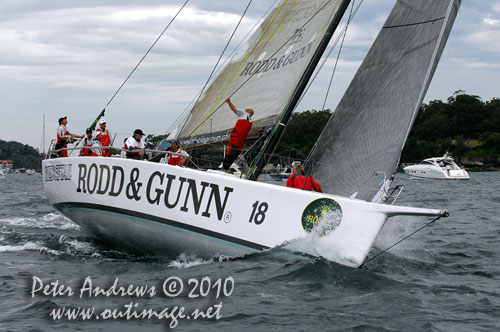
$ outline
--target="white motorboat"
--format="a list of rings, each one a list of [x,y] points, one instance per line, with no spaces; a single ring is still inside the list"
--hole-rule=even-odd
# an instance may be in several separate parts
[[[469,174],[464,168],[460,167],[448,153],[447,153],[441,157],[437,157],[425,159],[419,164],[406,166],[403,169],[406,174],[414,177],[436,179],[469,179]]]
[[[0,168],[0,179],[5,179],[6,177],[5,173],[4,173],[3,169]]]
[[[271,12],[206,90],[201,92],[197,102],[169,133],[169,139],[178,139],[184,148],[211,149],[210,145],[226,145],[235,122],[224,100],[229,97],[238,105],[250,105],[256,110],[253,120],[255,127],[265,126],[267,130],[244,154],[248,168],[237,177],[219,172],[173,166],[163,163],[108,157],[74,157],[43,160],[43,181],[50,203],[85,230],[117,246],[158,253],[180,253],[193,252],[200,256],[245,254],[273,247],[303,238],[312,238],[328,251],[321,254],[332,261],[351,266],[362,265],[387,218],[400,215],[440,217],[448,214],[440,209],[408,207],[385,204],[391,197],[391,184],[406,137],[419,110],[460,5],[460,0],[424,0],[398,1],[338,106],[309,154],[304,166],[322,186],[324,193],[320,193],[284,187],[281,178],[274,184],[259,182],[264,166],[268,164],[291,115],[301,98],[332,36],[341,37],[336,31],[350,0],[282,0]]]

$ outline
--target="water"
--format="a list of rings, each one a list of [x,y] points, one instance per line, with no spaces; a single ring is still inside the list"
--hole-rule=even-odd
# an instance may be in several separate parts
[[[150,308],[160,311],[166,307],[185,306],[187,311],[213,309],[213,319],[178,319],[174,329],[185,331],[325,331],[498,331],[500,327],[500,255],[497,250],[500,239],[499,195],[500,173],[472,173],[470,181],[411,180],[401,173],[395,180],[406,187],[398,204],[449,209],[450,218],[438,220],[401,244],[358,269],[342,266],[317,257],[295,254],[280,248],[238,259],[217,258],[209,261],[183,255],[176,257],[141,257],[117,251],[90,237],[48,205],[39,176],[10,174],[0,182],[0,331],[162,331],[170,329],[173,319],[149,319],[53,320],[49,315],[52,310],[67,307],[95,308],[96,312],[120,308],[123,312],[128,304],[138,310]],[[187,291],[176,297],[165,296],[161,287],[169,277],[179,277],[188,291],[193,289],[190,279],[201,281],[203,277],[210,277],[212,287],[218,278],[226,282],[226,297],[222,291],[216,299],[216,285],[206,297],[189,298]],[[379,237],[370,257],[431,220],[423,218],[398,218],[388,221]],[[87,276],[93,285],[108,289],[118,277],[117,285],[155,287],[156,295],[143,297],[123,296],[78,296]],[[38,277],[45,285],[57,281],[72,289],[74,295],[44,296],[39,291],[31,295],[34,277]],[[234,289],[230,292],[230,278],[234,278]],[[220,303],[217,320],[216,310]]]

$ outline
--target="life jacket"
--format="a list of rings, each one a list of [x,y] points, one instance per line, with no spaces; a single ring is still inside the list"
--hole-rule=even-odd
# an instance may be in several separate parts
[[[86,147],[83,150],[83,156],[98,156],[97,153],[93,152],[90,148],[93,146],[91,145],[86,144],[84,147]]]
[[[103,131],[102,130],[101,128],[97,128],[96,131],[98,131],[100,133],[101,139],[101,146],[105,147],[109,147],[110,145],[110,135],[108,130],[107,129]],[[102,149],[102,156],[106,156],[104,157],[110,156],[110,149]]]
[[[233,130],[232,130],[229,142],[229,148],[233,145],[239,150],[243,150],[247,137],[247,136],[250,131],[252,127],[252,122],[249,121],[247,116],[247,119],[241,119],[237,120],[237,121]]]
[[[171,154],[169,155],[168,164],[171,165],[176,166],[180,164],[180,162],[182,159],[180,154],[182,153],[182,149],[179,148],[175,153],[176,154]]]
[[[63,144],[67,141],[63,140],[64,135],[62,136],[59,135],[59,129],[58,127],[57,134],[57,139],[56,144],[59,145]],[[64,128],[64,133],[67,133],[67,129],[62,125],[58,126]]]
[[[287,182],[287,186],[289,187],[306,190],[313,190],[318,192],[322,192],[321,186],[317,183],[311,175],[305,176],[303,171],[297,171],[292,174]]]
[[[91,148],[93,143],[93,139],[89,141],[88,137],[85,137],[83,143],[84,143],[84,147],[82,153],[83,156],[98,156],[98,154],[94,152]]]
[[[58,127],[57,133],[57,139],[55,148],[56,150],[64,148],[67,146],[67,142],[64,138],[63,140],[64,135],[62,136],[59,135],[59,129]],[[68,157],[68,153],[67,149],[62,151],[58,153],[63,157]],[[67,134],[68,132],[65,126],[61,125],[59,127],[63,127],[64,129],[64,134]]]

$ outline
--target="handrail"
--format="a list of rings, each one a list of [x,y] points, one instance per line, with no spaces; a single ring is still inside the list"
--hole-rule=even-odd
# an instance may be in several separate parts
[[[383,185],[379,188],[375,188],[367,186],[364,187],[375,191],[379,192],[381,189],[386,196],[386,199],[390,199],[389,198],[393,200],[391,204],[393,205],[399,197],[402,192],[405,186],[399,185],[393,188],[389,188],[390,192],[386,189],[389,189],[386,187],[387,177],[386,173],[381,171],[375,171],[363,181],[359,184],[357,188],[361,188],[365,183],[375,176],[382,175],[384,176]],[[397,191],[396,195],[394,193]]]
[[[161,154],[167,154],[172,155],[181,156],[181,153],[169,151],[162,150],[148,149],[127,149],[110,146],[96,146],[88,147],[80,146],[82,147],[65,148],[49,150],[47,154],[47,156],[49,156],[54,153],[60,152],[65,150],[68,151],[87,149],[94,150],[92,149],[99,150],[105,150],[112,149],[120,151],[131,152],[149,152]]]

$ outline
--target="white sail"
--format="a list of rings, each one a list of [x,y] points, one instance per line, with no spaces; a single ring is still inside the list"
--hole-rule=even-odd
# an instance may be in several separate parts
[[[293,92],[321,41],[332,19],[338,11],[341,3],[346,2],[339,0],[283,0],[270,14],[222,72],[214,81],[191,111],[187,119],[171,132],[183,140],[184,145],[208,143],[227,140],[229,132],[234,126],[235,119],[227,106],[223,105],[226,98],[231,96],[233,103],[239,108],[252,108],[255,112],[253,119],[254,127],[271,125],[275,123],[279,115],[285,108]]]
[[[385,195],[380,195],[380,188],[388,185],[388,180],[396,170],[404,144],[418,112],[448,37],[460,4],[460,0],[399,0],[395,6],[345,94],[321,135],[309,158],[311,170],[326,192],[368,200],[381,200]]]

